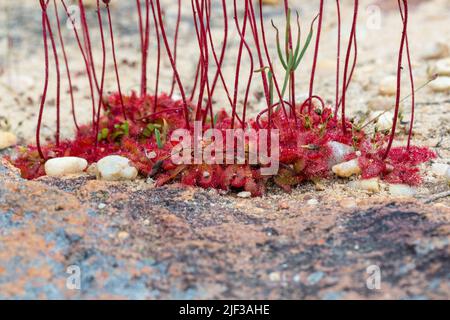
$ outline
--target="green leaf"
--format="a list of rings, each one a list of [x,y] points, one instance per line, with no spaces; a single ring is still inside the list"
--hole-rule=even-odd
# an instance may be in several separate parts
[[[155,128],[155,138],[159,149],[163,149],[164,145],[161,139],[161,134],[159,130],[160,129]]]
[[[98,141],[106,140],[108,137],[109,133],[109,129],[108,128],[104,128],[99,132],[98,137]]]
[[[269,86],[270,104],[270,108],[272,107],[274,100],[274,86],[273,73],[270,69],[268,73]]]
[[[294,55],[295,59],[296,60],[299,54],[299,53],[301,46],[301,28],[299,12],[297,11],[296,10],[297,18],[297,26],[298,32],[297,43]]]
[[[280,43],[279,30],[275,25],[272,19],[271,22],[273,27],[276,31],[276,37],[277,51],[281,64],[282,62],[283,67],[286,71],[287,68],[287,65],[284,59],[283,54]]]
[[[294,69],[297,69],[307,50],[311,42],[314,30],[313,28],[314,26],[314,22],[317,20],[318,16],[316,16],[316,17],[311,24],[310,31],[307,38],[305,45],[302,50],[298,58],[297,56],[296,58],[297,59],[294,65]]]

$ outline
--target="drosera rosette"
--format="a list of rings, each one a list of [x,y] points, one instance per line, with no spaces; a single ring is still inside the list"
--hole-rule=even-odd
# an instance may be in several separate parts
[[[115,155],[127,158],[140,175],[154,179],[158,187],[176,181],[188,186],[250,192],[254,196],[262,196],[273,183],[288,192],[301,183],[308,181],[315,182],[333,177],[332,166],[347,161],[352,161],[362,179],[380,178],[389,183],[415,186],[421,183],[419,166],[437,156],[429,148],[411,146],[414,117],[414,83],[407,31],[408,21],[408,2],[398,0],[403,27],[397,72],[397,91],[392,130],[372,133],[346,116],[347,94],[357,63],[357,26],[359,3],[355,1],[348,45],[342,69],[341,62],[341,39],[342,29],[340,0],[336,1],[338,25],[335,105],[327,105],[314,87],[324,14],[324,1],[320,1],[318,14],[311,24],[306,38],[302,39],[300,16],[296,11],[296,28],[292,27],[293,13],[287,0],[284,3],[286,26],[282,45],[280,28],[270,21],[276,33],[276,52],[280,66],[276,65],[269,48],[263,4],[259,1],[258,9],[251,0],[232,3],[233,23],[229,23],[227,2],[222,0],[223,40],[219,51],[211,30],[211,20],[217,18],[211,0],[191,0],[192,12],[183,14],[179,0],[172,45],[167,30],[168,21],[159,0],[137,0],[138,24],[142,63],[140,91],[125,95],[122,90],[114,33],[109,1],[97,1],[96,14],[102,41],[102,66],[100,72],[95,69],[94,58],[86,16],[89,12],[80,0],[81,30],[73,29],[84,63],[92,101],[92,123],[85,125],[78,124],[75,115],[76,104],[71,105],[77,130],[74,139],[62,141],[59,136],[60,117],[57,117],[55,141],[42,144],[40,140],[40,130],[47,97],[49,66],[48,39],[56,59],[58,52],[48,16],[48,1],[41,1],[43,37],[45,48],[45,79],[38,120],[36,146],[21,147],[16,158],[10,160],[21,170],[23,178],[32,179],[45,175],[45,163],[48,159],[64,157],[79,157],[92,164],[108,156]],[[192,92],[187,92],[177,66],[178,41],[182,14],[191,16],[199,54]],[[406,51],[412,92],[412,114],[407,147],[394,147],[401,94],[400,90],[403,56]],[[304,101],[296,101],[296,75],[308,49],[314,43],[314,51],[308,98]],[[106,10],[115,75],[118,92],[105,96],[106,37],[103,32],[102,13]],[[233,54],[237,57],[232,84],[228,83],[222,71],[227,53],[230,49],[227,44],[230,25],[234,25],[239,36],[238,45]],[[248,103],[256,75],[261,76],[266,107],[253,119],[248,116]],[[262,174],[272,163],[259,160],[251,161],[255,153],[260,153],[262,144],[270,146],[277,145],[278,170],[270,174]],[[220,140],[225,147],[214,150],[214,158],[222,161],[174,163],[173,157],[177,152],[195,158],[196,153],[210,151]],[[148,60],[152,54],[150,43],[153,31],[157,40],[156,53],[156,80],[153,94],[148,93],[147,73]],[[160,92],[161,56],[164,52],[169,60],[173,77],[168,95]],[[230,106],[218,111],[214,109],[220,83]],[[244,135],[241,149],[237,148],[239,141],[227,134],[231,130],[255,133],[255,141]],[[202,139],[198,145],[195,136],[198,132],[203,138],[210,130],[215,130],[217,136]],[[181,141],[173,136],[180,129],[185,130],[185,143],[180,150]],[[69,79],[69,93],[74,101],[67,56],[63,55]],[[242,62],[245,54],[249,59],[249,70],[245,72]],[[59,29],[58,3],[53,1]],[[64,11],[68,14],[67,5],[61,1]],[[244,89],[244,95],[239,97],[240,89]],[[60,80],[57,87],[58,97],[60,91]],[[174,99],[176,92],[182,99]],[[63,47],[62,34],[59,44]]]

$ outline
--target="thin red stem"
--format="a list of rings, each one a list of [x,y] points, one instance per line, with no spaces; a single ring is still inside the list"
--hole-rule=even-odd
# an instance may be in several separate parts
[[[200,70],[201,64],[201,59],[199,58],[197,65],[194,79],[194,83],[189,100],[192,101],[193,99],[194,98],[198,83]]]
[[[97,92],[99,92],[99,86],[97,76],[96,77],[95,65],[93,57],[92,49],[89,30],[88,24],[87,22],[85,8],[82,0],[79,0],[80,15],[81,19],[81,24],[83,31],[84,37],[87,53],[88,59],[90,62],[92,70],[92,73]]]
[[[290,102],[293,107],[295,104],[295,74],[294,70],[292,70],[290,76],[290,86],[291,84],[290,91],[291,95],[290,96]],[[289,24],[288,28],[289,32],[288,41],[288,50],[293,53],[293,42],[291,26]],[[289,2],[288,0],[284,0],[284,7],[286,19],[287,22],[287,20],[290,8],[289,7]],[[291,115],[296,118],[295,111],[296,110],[291,110]]]
[[[61,0],[67,16],[70,21],[71,21],[74,32],[78,46],[82,55],[83,59],[85,63],[86,71],[88,79],[90,89],[92,106],[92,120],[94,123],[95,119],[95,103],[94,88],[93,83],[89,61],[81,43],[81,40],[76,27],[74,19],[72,18],[64,1],[65,0]]]
[[[267,61],[268,61],[269,67],[273,74],[273,80],[276,91],[280,101],[281,105],[282,108],[286,118],[289,118],[285,108],[285,103],[283,99],[279,85],[274,71],[272,60],[271,60],[267,44],[265,32],[263,15],[262,4],[262,0],[259,0],[260,18],[261,29],[262,39],[264,49]]]
[[[96,142],[95,143],[96,149],[98,144],[98,138],[100,122],[100,118],[101,110],[103,99],[103,95],[105,75],[106,67],[106,50],[102,18],[101,15],[100,0],[97,0],[97,15],[99,26],[101,38],[102,54],[102,63],[101,76],[99,92],[99,100],[97,110],[97,115],[95,125],[95,133],[94,137]]]
[[[336,0],[337,14],[338,24],[337,51],[337,56],[336,77],[336,91],[335,108],[334,117],[337,118],[338,111],[339,109],[339,103],[340,81],[340,70],[341,42],[341,12],[339,0]]]
[[[248,4],[250,0],[246,0],[245,7],[245,14],[243,30],[241,32],[240,28],[236,10],[236,4],[235,7],[235,16],[234,18],[237,30],[245,47],[248,52],[250,60],[250,71],[244,98],[242,121],[245,125],[248,100],[249,95],[252,81],[253,77],[254,67],[254,61],[251,49],[247,42],[245,38],[245,24],[247,20],[250,16]]]
[[[342,129],[345,135],[346,131],[347,133],[345,112],[346,104],[346,93],[348,86],[348,81],[347,83],[348,75],[348,68],[350,60],[350,57],[352,49],[353,42],[354,40],[356,44],[356,27],[358,12],[359,1],[355,0],[354,11],[353,21],[347,50],[344,71],[343,83],[342,98]],[[353,68],[350,77],[351,78],[354,69]],[[356,51],[355,56],[356,58]]]
[[[176,65],[177,59],[178,40],[179,36],[179,30],[181,19],[181,0],[178,0],[178,5],[177,18],[175,31],[174,42],[174,50],[173,48],[174,54],[174,59]],[[174,92],[176,82],[175,77],[173,74],[171,88],[169,96],[172,97]]]
[[[159,85],[160,77],[161,55],[161,51],[160,32],[160,28],[159,28],[155,10],[153,2],[151,2],[151,6],[154,22],[156,32],[157,44],[157,65],[156,76],[154,94],[154,99],[153,108],[152,112],[155,112],[157,108],[158,100]]]
[[[113,30],[111,14],[109,4],[110,3],[106,3],[107,12],[108,16],[108,21],[110,33],[110,38],[112,50],[112,53],[114,64],[116,79],[117,84],[119,93],[121,106],[124,119],[127,120],[126,110],[125,107],[122,93],[120,80],[116,55],[115,46],[114,34]]]
[[[415,116],[415,84],[412,66],[410,51],[408,35],[406,32],[405,40],[406,44],[406,48],[408,63],[409,72],[411,88],[411,112],[410,127],[408,136],[407,149],[409,150],[411,146]],[[404,14],[402,9],[400,0],[398,0],[398,4],[399,6],[400,12],[403,22],[405,22]]]
[[[408,22],[408,7],[407,0],[403,0],[404,10],[403,26],[404,24],[402,35],[400,47],[399,51],[397,71],[397,85],[396,102],[394,116],[393,125],[390,137],[386,151],[384,155],[384,160],[388,157],[394,141],[396,132],[400,107],[401,91],[401,73],[402,69],[403,53],[406,42]]]
[[[62,51],[67,75],[69,88],[69,92],[71,104],[71,109],[75,126],[77,130],[78,133],[80,129],[77,121],[75,109],[75,106],[73,90],[71,74],[67,56],[64,42],[61,29],[61,25],[57,7],[56,0],[53,0],[55,15],[57,21],[58,33]]]
[[[234,0],[234,19],[236,27],[241,39],[240,43],[239,48],[236,66],[234,87],[233,106],[231,127],[234,128],[235,118],[236,118],[237,100],[239,88],[240,66],[241,66],[243,49],[246,44],[245,40],[245,36],[247,27],[248,16],[247,11],[248,13],[248,2],[249,1],[245,0],[245,11],[243,23],[242,32],[240,29],[237,16],[237,7],[236,0]],[[250,83],[252,78],[253,68],[253,60],[251,60],[252,68],[250,79]],[[246,105],[244,105],[244,115],[245,113]],[[250,55],[251,57],[251,50]]]
[[[160,1],[156,0],[158,16],[160,27],[161,32],[164,42],[167,53],[169,59],[176,78],[179,89],[182,97],[183,105],[184,110],[185,122],[187,129],[190,129],[189,114],[188,106],[186,97],[184,89],[177,69],[175,63],[168,41],[165,29],[163,22],[161,10]]]
[[[47,160],[43,153],[40,141],[40,134],[42,125],[43,113],[47,94],[49,79],[49,58],[47,36],[47,4],[49,3],[43,0],[40,0],[40,4],[42,9],[42,32],[44,45],[45,57],[44,56],[45,63],[45,72],[43,93],[42,93],[39,111],[37,127],[36,132],[36,143],[39,155],[42,159]]]
[[[142,54],[141,87],[141,96],[144,97],[147,95],[147,72],[148,52],[149,46],[150,26],[149,17],[150,13],[149,0],[145,0],[145,7],[146,11],[145,20],[145,26],[143,40]]]
[[[55,41],[49,19],[46,12],[45,17],[47,26],[47,30],[50,40],[55,63],[55,67],[57,79],[56,88],[56,136],[55,134],[56,142],[56,146],[59,147],[60,143],[60,94],[61,80],[59,62],[58,54]]]
[[[139,21],[138,22],[140,37],[141,50],[143,50],[144,44],[143,26],[142,13],[141,5],[140,0],[136,0],[136,4],[138,13],[138,17]]]
[[[311,74],[309,93],[310,100],[313,95],[314,93],[314,84],[317,65],[319,51],[321,34],[322,24],[323,20],[324,2],[323,0],[320,0],[320,7],[318,25],[316,40],[314,55],[313,64]],[[308,111],[311,112],[312,106],[311,104]],[[359,0],[355,0],[356,2]]]
[[[267,76],[266,72],[263,70],[265,66],[261,50],[259,35],[254,8],[251,0],[249,3],[250,20],[250,24],[252,28],[253,35],[256,49],[259,61],[259,65],[261,72],[264,92],[266,99],[268,109],[269,108],[271,103],[270,102],[270,93]]]
[[[212,33],[210,27],[210,19],[207,20],[207,30],[210,44],[213,55],[217,68],[217,70],[212,84],[211,91],[211,95],[210,99],[212,100],[218,79],[220,78],[227,96],[229,103],[232,108],[233,103],[221,69],[222,69],[223,61],[225,56],[226,46],[228,34],[228,20],[227,15],[226,0],[222,0],[222,4],[224,19],[224,37],[220,59],[218,59],[212,37]],[[210,16],[210,9],[206,15]]]

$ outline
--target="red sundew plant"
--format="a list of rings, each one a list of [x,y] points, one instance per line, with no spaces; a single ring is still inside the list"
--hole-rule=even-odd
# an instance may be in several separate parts
[[[58,11],[58,1],[54,0],[54,10],[57,18],[59,39],[68,76],[69,91],[76,132],[75,139],[60,141],[60,76],[57,46],[48,16],[49,0],[40,0],[42,12],[42,32],[45,56],[45,77],[36,133],[36,145],[20,149],[20,154],[13,162],[28,180],[45,175],[44,165],[47,159],[69,156],[81,157],[92,163],[112,154],[126,156],[143,176],[154,178],[158,186],[177,181],[185,185],[226,190],[245,190],[256,196],[264,194],[269,184],[275,184],[287,192],[304,181],[315,181],[331,177],[330,165],[334,156],[330,143],[339,143],[353,148],[353,153],[347,154],[345,160],[357,159],[364,179],[379,177],[390,183],[416,185],[422,183],[418,165],[436,157],[430,149],[411,145],[414,116],[414,81],[407,30],[408,24],[408,0],[398,0],[403,27],[397,70],[398,83],[393,127],[390,133],[377,132],[370,134],[346,117],[347,93],[357,63],[357,26],[359,3],[355,0],[353,16],[341,79],[341,44],[342,30],[340,1],[336,0],[338,22],[335,105],[327,105],[314,88],[324,14],[324,0],[320,1],[318,14],[312,22],[306,40],[302,41],[300,17],[296,12],[296,28],[292,28],[292,13],[288,0],[284,1],[286,27],[283,45],[280,31],[275,24],[277,54],[285,75],[281,79],[270,51],[261,0],[256,8],[251,0],[244,0],[242,17],[238,16],[237,0],[232,3],[234,26],[239,36],[233,84],[227,83],[222,71],[228,47],[229,21],[226,0],[222,0],[223,38],[219,51],[211,32],[212,0],[191,0],[192,18],[199,54],[192,90],[188,96],[177,66],[178,41],[182,14],[179,0],[174,38],[172,46],[167,34],[164,14],[159,0],[136,0],[141,56],[141,78],[140,93],[132,92],[127,96],[122,90],[109,0],[97,1],[97,19],[101,36],[102,66],[98,77],[95,67],[84,2],[79,0],[81,19],[81,32],[74,27],[74,35],[85,65],[92,103],[92,124],[81,125],[77,122],[70,70],[62,36]],[[214,151],[214,159],[220,159],[226,153],[228,162],[175,164],[172,160],[174,149],[181,143],[172,136],[179,128],[195,135],[195,123],[201,123],[202,135],[212,128],[218,130],[219,137],[202,139],[200,148],[207,150],[219,140],[226,142],[227,150]],[[268,136],[258,135],[258,146],[271,140],[273,134],[279,134],[279,172],[267,176],[260,173],[269,163],[250,163],[251,153],[261,151],[252,147],[247,136],[244,141],[244,158],[234,152],[229,160],[228,151],[239,143],[226,134],[229,129],[252,130],[257,133],[267,130]],[[393,147],[399,113],[402,63],[405,47],[412,93],[412,114],[407,147]],[[55,141],[42,145],[40,138],[43,114],[47,98],[49,71],[49,39],[53,53],[57,78],[57,115]],[[296,72],[312,42],[314,49],[308,97],[305,101],[296,101]],[[103,28],[102,10],[106,10],[117,86],[117,92],[105,96],[106,39]],[[254,119],[250,119],[247,112],[249,97],[256,73],[260,73],[266,106]],[[156,80],[153,94],[148,94],[147,69],[150,52],[150,39],[154,36],[157,42],[156,63]],[[169,59],[173,77],[168,93],[159,93],[161,58],[163,53]],[[214,98],[219,82],[224,89],[231,112],[214,111]],[[242,64],[244,54],[250,59],[248,78]],[[239,107],[239,89],[243,86],[246,90]],[[191,155],[199,151],[194,148],[183,151]],[[61,4],[70,20],[66,3],[62,0]],[[174,100],[174,92],[179,92],[181,100]]]

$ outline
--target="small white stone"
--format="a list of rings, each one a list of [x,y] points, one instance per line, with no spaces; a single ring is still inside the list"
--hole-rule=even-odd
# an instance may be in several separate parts
[[[311,199],[307,201],[307,205],[314,206],[318,205],[319,203],[320,202],[316,199]]]
[[[402,184],[390,184],[389,187],[389,191],[392,196],[407,197],[411,197],[415,195],[416,195],[417,191],[416,189],[410,186]]]
[[[352,176],[353,175],[358,175],[361,173],[361,169],[359,166],[358,159],[353,159],[353,160],[346,162],[333,166],[332,171],[338,176],[344,178],[348,178]]]
[[[45,171],[47,176],[56,177],[60,177],[75,174],[79,174],[86,170],[88,163],[85,159],[76,157],[63,157],[59,158],[49,159],[45,164]]]
[[[17,138],[14,134],[10,132],[6,132],[0,131],[0,150],[8,148],[13,146],[17,144]]]
[[[435,92],[446,92],[450,91],[450,77],[438,77],[438,78],[430,83],[430,88]]]
[[[450,76],[450,59],[445,59],[437,61],[433,69],[434,72],[432,73],[437,74],[440,76]]]
[[[97,178],[101,180],[110,181],[116,181],[133,180],[137,178],[138,174],[138,170],[134,167],[130,165],[130,160],[124,157],[114,155],[112,156],[108,156],[100,160],[97,164]]]
[[[393,96],[396,94],[397,90],[397,77],[393,76],[389,76],[381,80],[381,81],[379,85],[379,93],[382,95],[389,96]]]
[[[279,282],[281,280],[281,276],[279,272],[273,272],[269,274],[269,278],[271,282]]]
[[[373,179],[368,179],[353,181],[349,183],[350,188],[357,190],[368,191],[368,192],[377,193],[381,191],[380,182],[379,178],[371,178]]]
[[[245,192],[241,192],[237,194],[238,197],[243,198],[251,198],[251,192],[243,191]]]
[[[431,169],[433,174],[434,174],[437,176],[445,176],[450,169],[450,165],[438,163],[434,163]]]
[[[391,130],[393,126],[394,114],[391,112],[386,112],[382,114],[381,114],[377,120],[376,127],[379,131],[389,131]]]
[[[147,158],[151,160],[151,159],[155,159],[157,156],[156,152],[154,151],[152,151],[148,153],[146,151],[146,154]]]
[[[106,204],[102,203],[101,202],[98,206],[98,209],[102,210],[106,208]]]
[[[330,141],[327,145],[331,149],[332,153],[332,155],[329,162],[330,167],[343,162],[345,159],[345,157],[352,153],[354,151],[353,147],[334,141]]]

